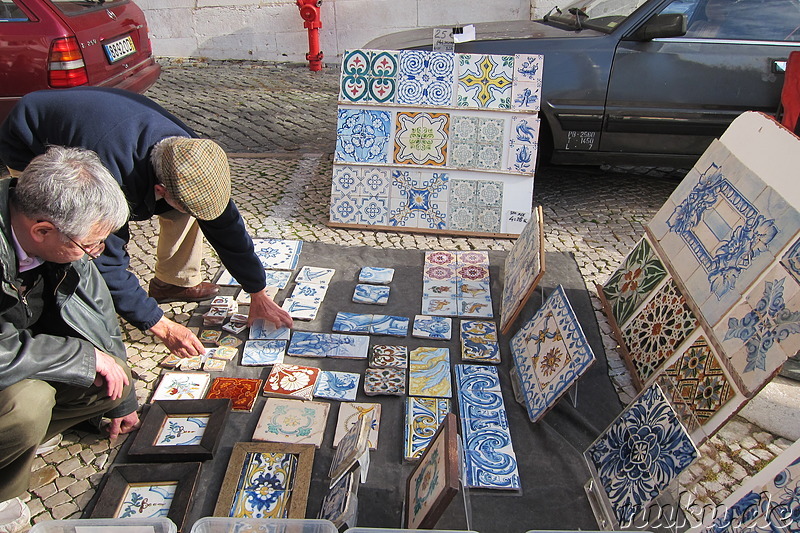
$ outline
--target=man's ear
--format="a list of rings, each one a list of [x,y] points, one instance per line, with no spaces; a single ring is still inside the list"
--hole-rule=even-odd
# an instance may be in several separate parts
[[[165,187],[161,184],[155,184],[154,186],[154,190],[157,196],[160,196],[161,198],[165,198],[167,191]]]
[[[30,227],[30,235],[33,240],[38,243],[42,243],[46,238],[49,233],[57,231],[55,227],[51,222],[47,221],[38,221]]]

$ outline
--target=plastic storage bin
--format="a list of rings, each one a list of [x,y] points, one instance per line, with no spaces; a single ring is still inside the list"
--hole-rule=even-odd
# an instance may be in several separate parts
[[[195,521],[190,533],[297,533],[338,533],[336,527],[329,520],[311,519],[267,519],[245,518],[205,517]]]
[[[103,519],[81,519],[45,521],[37,523],[30,529],[28,533],[76,533],[76,528],[80,528],[87,533],[124,533],[129,529],[131,533],[151,530],[155,533],[177,533],[177,527],[171,520],[164,518],[141,519],[136,518],[112,519],[107,518]]]

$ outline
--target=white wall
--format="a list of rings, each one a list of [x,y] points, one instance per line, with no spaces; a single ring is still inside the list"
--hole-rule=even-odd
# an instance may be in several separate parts
[[[242,59],[303,62],[308,51],[308,35],[294,0],[137,0],[137,4],[145,11],[156,56],[219,59]],[[361,47],[373,38],[389,33],[418,27],[435,26],[447,27],[475,22],[528,19],[545,13],[555,0],[416,0],[323,0],[320,39],[325,63],[339,63],[343,50]]]

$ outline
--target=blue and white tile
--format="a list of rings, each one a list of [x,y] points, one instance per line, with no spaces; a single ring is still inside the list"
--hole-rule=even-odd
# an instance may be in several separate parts
[[[349,359],[359,359],[366,360],[368,357],[370,337],[361,335],[351,335],[343,334],[337,336],[337,345],[335,350],[329,357]]]
[[[332,193],[331,196],[329,214],[331,222],[345,224],[359,224],[359,219],[361,199]]]
[[[453,298],[457,296],[457,280],[454,278],[442,280],[438,279],[423,279],[423,297],[430,297]],[[454,274],[454,271],[450,271]]]
[[[138,519],[167,517],[177,489],[177,483],[173,483],[137,485],[132,484],[127,486],[115,518],[131,518]],[[142,505],[145,501],[150,505]]]
[[[350,333],[369,333],[371,325],[373,321],[372,315],[366,314],[343,312],[338,312],[336,316],[332,327],[332,331]]]
[[[275,287],[279,289],[282,289],[286,287],[291,277],[291,272],[283,270],[277,270],[267,269],[265,271],[266,281],[266,285],[270,287]]]
[[[376,225],[385,226],[389,225],[389,212],[390,214],[389,199],[386,197],[370,196],[357,198],[356,203],[358,207],[357,216],[357,223],[364,225]]]
[[[482,207],[502,207],[503,203],[503,184],[501,181],[489,180],[481,180],[477,182],[475,205]]]
[[[456,364],[455,370],[456,381],[460,390],[466,390],[479,391],[489,391],[501,393],[501,389],[499,373],[497,367],[493,366],[470,364]]]
[[[490,298],[486,297],[480,298],[459,298],[457,301],[457,308],[458,316],[463,317],[492,318],[493,314],[492,303]]]
[[[454,54],[414,50],[401,50],[398,56],[398,83],[396,99],[397,103],[416,105],[428,105],[440,107],[448,107],[452,105],[454,88]]]
[[[389,190],[392,179],[389,169],[378,167],[363,167],[361,173],[360,180],[357,187],[357,195],[364,197],[376,197],[385,198],[389,196]]]
[[[227,269],[224,269],[215,283],[219,285],[228,286],[240,286],[240,284]]]
[[[375,109],[346,109],[340,107],[338,111],[337,126],[337,139],[335,151],[335,161],[343,163],[351,163],[349,162],[384,164],[388,163],[389,139],[391,128],[391,112]]]
[[[250,326],[249,337],[251,339],[289,340],[291,336],[291,330],[287,327],[282,327],[278,328],[272,323],[262,318],[254,320],[253,324]]]
[[[366,266],[361,268],[358,281],[361,283],[380,284],[389,284],[392,282],[395,269],[387,267],[368,267]]]
[[[334,165],[333,170],[331,195],[353,198],[359,195],[358,191],[360,183],[362,179],[362,167],[346,165],[344,166],[338,165]]]
[[[421,309],[421,313],[425,315],[446,316],[453,317],[458,316],[457,299],[453,296],[446,296],[444,297],[423,295]]]
[[[295,270],[302,250],[302,241],[296,240],[268,239],[254,239],[255,252],[265,269],[288,270]]]
[[[330,283],[335,273],[335,269],[331,268],[316,267],[310,266],[303,266],[298,273],[295,279],[296,284],[305,283],[323,285],[327,287]]]
[[[780,263],[793,278],[796,282],[800,283],[800,238],[793,243],[782,257]]]
[[[286,298],[281,307],[288,312],[292,318],[300,320],[313,320],[316,316],[320,306],[312,300],[291,298]]]
[[[404,459],[408,461],[418,460],[424,452],[442,421],[450,411],[450,400],[444,398],[410,397],[405,399],[404,452]]]
[[[414,320],[412,334],[413,337],[436,340],[450,340],[452,332],[452,319],[447,317],[424,315],[416,315]]]
[[[407,336],[409,327],[410,320],[406,317],[387,315],[373,315],[372,322],[370,325],[369,332],[372,335],[384,336],[403,337]]]
[[[256,366],[271,365],[283,362],[285,352],[287,344],[287,340],[247,340],[244,345],[241,364],[244,366]]]
[[[175,446],[196,445],[201,443],[203,436],[208,425],[208,416],[197,415],[195,416],[168,416],[163,426],[154,441],[154,446]]]
[[[287,355],[295,357],[327,357],[336,350],[337,344],[332,334],[312,332],[295,331],[292,336],[287,349]]]
[[[389,287],[381,285],[361,284],[357,284],[351,301],[358,303],[380,305],[386,305],[389,299],[390,289]]]
[[[461,335],[462,359],[467,361],[484,362],[499,364],[501,360],[498,341],[497,326],[494,322],[482,320],[462,320],[460,325],[461,327]]]
[[[312,301],[316,305],[321,304],[324,298],[328,288],[327,284],[308,282],[297,282],[294,287],[291,296],[292,298]]]
[[[314,397],[343,401],[355,401],[358,390],[361,375],[357,373],[353,373],[321,370],[314,391]]]

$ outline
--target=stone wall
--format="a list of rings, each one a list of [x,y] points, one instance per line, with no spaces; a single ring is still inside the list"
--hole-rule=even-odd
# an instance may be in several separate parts
[[[219,59],[231,59],[304,62],[308,46],[308,35],[295,2],[291,0],[136,0],[147,16],[155,56]],[[320,42],[327,63],[338,63],[345,49],[362,47],[373,38],[389,33],[421,27],[433,26],[446,27],[477,22],[526,19],[543,15],[555,0],[485,0],[478,2],[463,0],[323,0]]]

